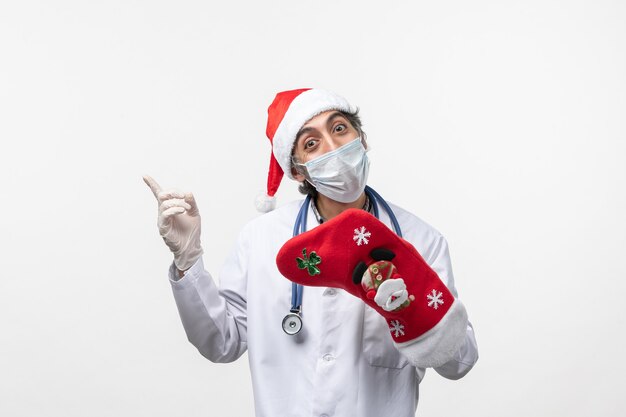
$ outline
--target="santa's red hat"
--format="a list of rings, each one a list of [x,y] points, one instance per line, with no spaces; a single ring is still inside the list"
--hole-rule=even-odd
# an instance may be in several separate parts
[[[267,185],[267,194],[258,196],[256,202],[257,211],[268,212],[275,208],[275,194],[285,173],[289,178],[293,179],[291,171],[291,158],[294,142],[297,134],[303,125],[312,118],[323,112],[331,110],[338,110],[346,112],[355,112],[356,108],[350,105],[346,99],[332,92],[319,89],[306,88],[279,92],[269,107],[266,134],[272,146]]]

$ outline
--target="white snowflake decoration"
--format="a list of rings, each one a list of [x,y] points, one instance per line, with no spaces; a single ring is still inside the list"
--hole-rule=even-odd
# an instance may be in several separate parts
[[[358,244],[356,245],[361,246],[362,244],[366,244],[370,243],[368,238],[372,236],[370,232],[366,230],[364,226],[360,228],[354,229],[354,233],[353,240]]]
[[[389,329],[394,336],[397,337],[401,335],[405,335],[405,333],[403,330],[405,326],[401,324],[398,320],[393,320],[390,322],[391,326]]]
[[[429,307],[433,307],[436,311],[438,308],[438,306],[444,304],[442,297],[443,296],[442,292],[437,292],[437,291],[433,289],[431,293],[427,295],[428,301],[429,299],[428,306]]]

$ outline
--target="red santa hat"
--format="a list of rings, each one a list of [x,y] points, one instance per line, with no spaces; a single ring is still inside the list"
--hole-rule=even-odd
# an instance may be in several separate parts
[[[348,112],[355,112],[356,108],[350,105],[346,99],[332,92],[319,89],[301,89],[279,92],[268,109],[268,117],[266,134],[272,146],[267,185],[267,194],[258,196],[255,203],[258,211],[265,212],[272,211],[276,206],[275,195],[285,172],[289,178],[294,179],[290,169],[292,151],[297,134],[303,125],[312,118],[326,111],[337,110]]]

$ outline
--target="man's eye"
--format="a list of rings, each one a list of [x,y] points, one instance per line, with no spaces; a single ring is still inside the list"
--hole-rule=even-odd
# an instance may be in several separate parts
[[[305,149],[309,149],[313,147],[313,145],[314,147],[316,142],[313,140],[309,140],[304,143],[304,145]]]
[[[341,132],[346,130],[346,126],[343,124],[339,124],[335,126],[335,132]]]

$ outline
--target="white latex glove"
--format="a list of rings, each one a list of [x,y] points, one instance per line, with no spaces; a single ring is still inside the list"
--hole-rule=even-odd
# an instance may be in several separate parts
[[[201,222],[198,209],[192,193],[184,193],[174,190],[163,191],[154,179],[146,175],[142,180],[149,186],[158,202],[158,216],[157,223],[159,232],[166,244],[174,255],[174,263],[179,270],[184,271],[190,268],[200,257],[203,253],[200,240]]]

